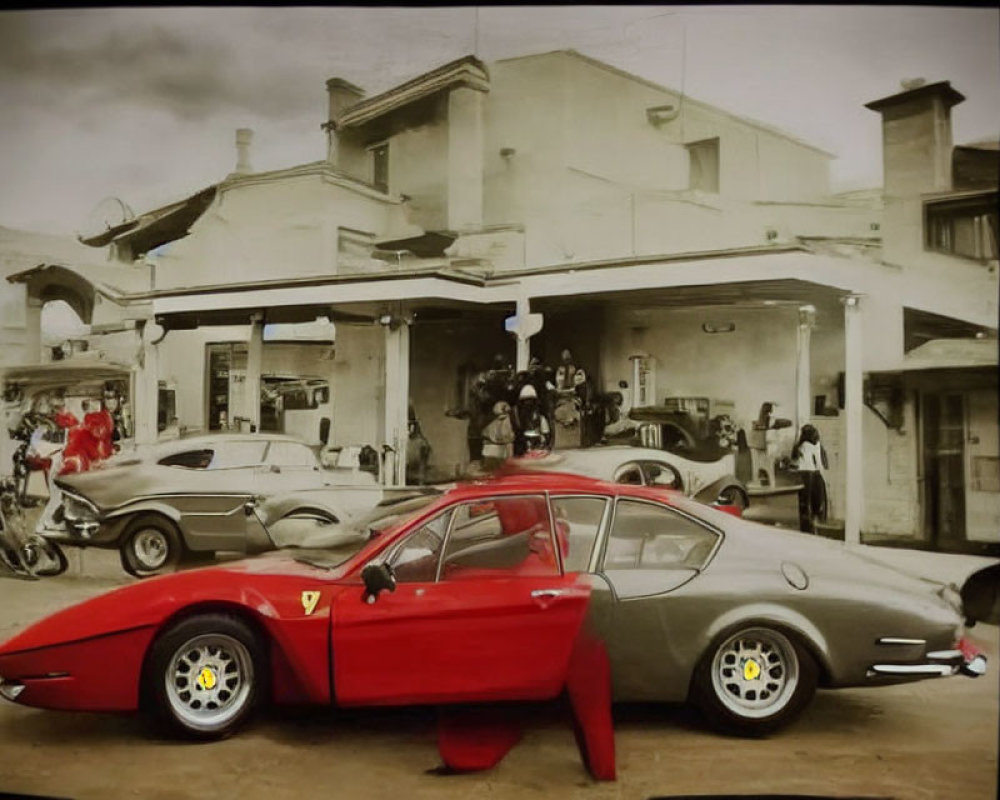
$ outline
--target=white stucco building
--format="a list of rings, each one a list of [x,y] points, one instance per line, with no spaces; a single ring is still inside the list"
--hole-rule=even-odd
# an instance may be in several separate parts
[[[110,247],[119,263],[150,263],[152,286],[131,300],[151,303],[151,321],[140,324],[145,364],[139,385],[148,403],[159,382],[176,387],[176,412],[182,427],[207,431],[241,418],[247,426],[262,426],[261,385],[285,376],[327,381],[332,397],[327,444],[404,447],[410,404],[433,446],[432,462],[438,475],[454,475],[466,466],[465,423],[444,412],[461,404],[463,376],[498,352],[522,368],[531,354],[553,364],[567,346],[604,391],[629,381],[635,405],[699,396],[724,404],[748,428],[768,401],[795,424],[816,423],[831,454],[831,501],[850,541],[864,533],[973,549],[1000,540],[1000,493],[992,480],[997,461],[995,369],[990,379],[973,361],[995,365],[997,320],[996,185],[954,186],[953,156],[967,174],[981,175],[976,158],[951,147],[949,108],[962,97],[945,82],[910,88],[868,106],[884,116],[885,195],[832,196],[828,180],[830,154],[752,120],[740,118],[568,50],[491,63],[465,57],[372,98],[344,79],[328,80],[328,159],[276,172],[253,173],[250,131],[237,133],[237,167],[229,177],[90,243]],[[955,521],[955,467],[927,443],[950,425],[962,425],[961,450],[963,505],[961,525]],[[943,338],[976,341],[975,356],[953,352],[921,363],[916,345]],[[505,332],[505,319],[542,314],[542,329],[526,339]],[[949,377],[930,386],[926,362]],[[947,476],[928,484],[928,464]],[[289,325],[314,324],[324,320],[311,335]],[[974,203],[993,197],[992,216]]]

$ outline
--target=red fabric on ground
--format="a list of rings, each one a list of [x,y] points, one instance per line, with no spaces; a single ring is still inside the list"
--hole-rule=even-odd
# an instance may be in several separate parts
[[[523,736],[523,726],[505,709],[477,709],[449,708],[440,710],[437,724],[439,752],[444,763],[448,768],[458,771],[473,771],[489,769],[498,764]]]
[[[616,774],[613,721],[611,710],[611,674],[609,658],[603,643],[581,632],[571,655],[567,685],[567,689],[574,716],[574,728],[582,759],[595,780],[615,780]]]

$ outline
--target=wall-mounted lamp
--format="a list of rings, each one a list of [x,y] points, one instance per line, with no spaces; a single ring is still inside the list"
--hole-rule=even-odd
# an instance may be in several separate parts
[[[511,158],[516,153],[516,149],[511,147],[504,147],[499,150],[501,158],[507,159]]]
[[[706,322],[701,325],[703,332],[711,334],[726,333],[734,332],[736,327],[735,323],[731,321],[724,322]]]
[[[678,116],[679,111],[678,107],[672,104],[668,104],[647,108],[646,112],[647,121],[654,126],[659,126],[674,119]]]

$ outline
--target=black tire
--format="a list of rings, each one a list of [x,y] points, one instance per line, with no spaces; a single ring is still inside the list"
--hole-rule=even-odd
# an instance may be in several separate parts
[[[222,613],[207,613],[180,621],[161,634],[155,641],[147,658],[143,682],[144,694],[153,713],[170,734],[190,739],[210,740],[228,737],[248,720],[266,696],[270,679],[266,646],[252,626],[239,617]]]
[[[735,485],[731,485],[725,487],[720,491],[716,500],[716,505],[731,505],[739,507],[742,510],[746,510],[750,506],[748,494],[741,488]]]
[[[159,515],[149,514],[140,517],[130,524],[123,538],[120,548],[121,563],[126,572],[139,577],[146,577],[172,571],[180,561],[183,553],[183,547],[179,533],[171,521]]]
[[[706,652],[697,667],[693,680],[693,698],[712,727],[724,733],[748,737],[765,736],[791,723],[811,701],[817,685],[818,671],[814,659],[795,637],[765,623],[743,625],[720,635]]]
[[[63,574],[68,568],[68,560],[63,550],[59,545],[40,538],[37,538],[25,546],[26,555],[25,560],[33,574],[40,577],[51,577]]]

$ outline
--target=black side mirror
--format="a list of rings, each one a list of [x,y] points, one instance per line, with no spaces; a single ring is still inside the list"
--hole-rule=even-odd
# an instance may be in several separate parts
[[[365,601],[369,603],[374,603],[379,593],[385,590],[394,592],[396,588],[396,581],[391,567],[387,564],[369,564],[363,569],[361,577],[366,590]]]
[[[772,427],[774,429],[780,429],[789,428],[793,426],[793,420],[786,418],[777,418],[773,420]]]

